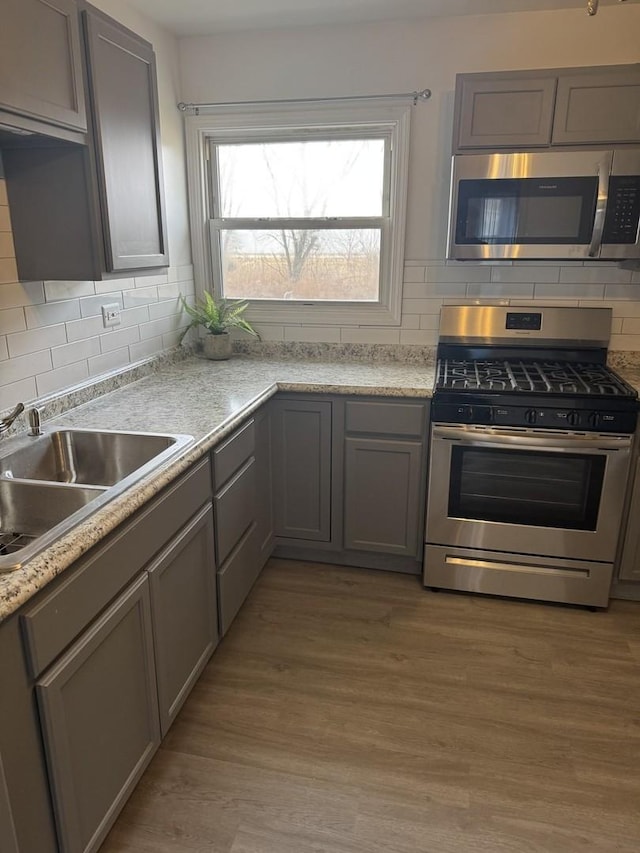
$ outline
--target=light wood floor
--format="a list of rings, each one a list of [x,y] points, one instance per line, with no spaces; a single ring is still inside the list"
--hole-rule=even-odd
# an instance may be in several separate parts
[[[640,849],[640,604],[614,601],[606,614],[564,607],[424,591],[415,577],[273,559],[215,654],[100,853],[428,853],[637,853]]]

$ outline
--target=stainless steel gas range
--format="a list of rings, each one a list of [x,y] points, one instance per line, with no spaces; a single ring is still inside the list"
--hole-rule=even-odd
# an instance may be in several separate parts
[[[611,324],[611,309],[481,306],[443,306],[441,318],[437,375],[432,405],[424,580],[424,586],[603,607],[607,606],[625,496],[638,404],[636,391],[605,365]]]

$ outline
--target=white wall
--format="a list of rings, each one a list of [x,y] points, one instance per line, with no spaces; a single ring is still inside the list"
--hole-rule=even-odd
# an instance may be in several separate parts
[[[179,98],[177,41],[152,22],[133,12],[123,0],[95,0],[94,4],[151,42],[157,57],[163,164],[167,210],[170,269],[157,275],[105,282],[17,282],[9,211],[0,163],[0,410],[68,387],[113,369],[122,367],[175,345],[183,319],[178,305],[178,293],[193,294],[193,286],[187,204],[182,117],[176,107]],[[101,304],[117,301],[123,308],[121,326],[110,330],[104,329],[101,319]]]
[[[640,275],[613,266],[555,265],[482,266],[444,263],[455,73],[480,71],[612,64],[640,62],[640,6],[603,6],[593,19],[582,10],[455,17],[419,21],[244,33],[180,39],[180,61],[183,101],[201,102],[360,95],[432,89],[432,100],[413,109],[406,247],[405,295],[402,328],[321,329],[277,326],[260,330],[269,338],[416,343],[435,342],[441,299],[488,298],[531,300],[563,299],[573,304],[585,299],[615,306],[614,348],[640,349]]]

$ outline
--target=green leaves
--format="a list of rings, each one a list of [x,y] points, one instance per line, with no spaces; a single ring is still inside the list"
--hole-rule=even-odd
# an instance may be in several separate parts
[[[194,306],[189,305],[181,293],[180,298],[182,310],[192,319],[180,337],[180,343],[191,328],[201,326],[210,334],[217,335],[223,334],[231,328],[239,328],[258,338],[258,334],[248,321],[241,316],[248,307],[248,302],[241,302],[224,299],[215,299],[208,291],[204,291],[202,299],[197,299]]]

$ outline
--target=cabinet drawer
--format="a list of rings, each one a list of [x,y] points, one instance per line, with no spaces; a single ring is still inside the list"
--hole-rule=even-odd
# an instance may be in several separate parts
[[[166,543],[211,497],[210,466],[206,457],[174,484],[168,487],[145,508],[94,549],[68,577],[64,577],[52,592],[47,593],[21,616],[27,655],[32,674],[37,677],[71,642]]]
[[[213,451],[213,459],[215,486],[216,490],[220,489],[229,478],[245,463],[248,458],[254,454],[255,444],[255,433],[254,420],[252,419],[242,427]]]
[[[219,619],[221,634],[225,635],[232,622],[258,576],[261,569],[261,563],[259,559],[259,543],[255,524],[253,524],[240,542],[218,574],[218,585]]]
[[[346,432],[351,433],[363,433],[408,436],[423,438],[425,431],[425,405],[421,403],[405,403],[366,401],[354,401],[346,403],[345,410]]]
[[[246,464],[214,499],[216,527],[217,560],[219,566],[224,562],[243,534],[256,517],[256,491],[255,460],[252,456]]]

